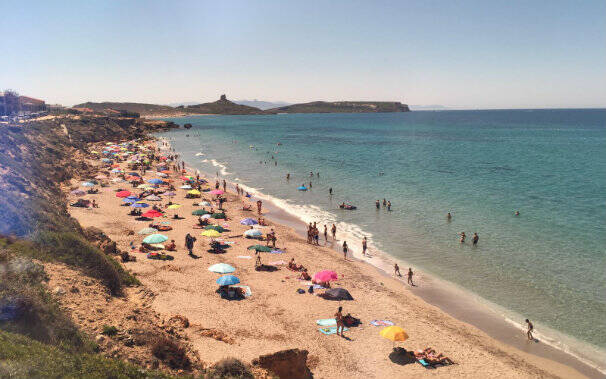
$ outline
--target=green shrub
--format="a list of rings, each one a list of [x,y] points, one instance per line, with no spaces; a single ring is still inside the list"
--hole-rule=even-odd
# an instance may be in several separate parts
[[[173,369],[191,369],[191,362],[184,347],[177,342],[169,338],[163,336],[156,338],[152,346],[152,354],[157,358],[164,362]]]
[[[103,325],[102,335],[103,334],[109,336],[113,336],[117,335],[118,331],[118,329],[114,326]]]
[[[228,358],[222,360],[218,362],[209,369],[203,377],[205,379],[254,379],[254,376],[249,369],[244,363],[237,359],[233,358]]]

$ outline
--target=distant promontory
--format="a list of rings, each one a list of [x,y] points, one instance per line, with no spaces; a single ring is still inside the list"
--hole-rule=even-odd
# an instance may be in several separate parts
[[[266,110],[266,112],[275,113],[371,113],[394,112],[406,112],[410,111],[408,105],[397,102],[385,102],[363,101],[340,101],[334,102],[316,101],[314,102],[295,104]]]

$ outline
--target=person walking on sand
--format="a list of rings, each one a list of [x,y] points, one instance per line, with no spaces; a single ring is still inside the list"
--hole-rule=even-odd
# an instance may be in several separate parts
[[[333,222],[331,230],[332,234],[333,240],[336,240],[336,236],[337,228],[335,224]]]
[[[407,283],[411,285],[412,286],[414,286],[413,279],[413,272],[410,266],[407,275]]]
[[[337,326],[337,330],[336,334],[341,336],[343,338],[344,324],[342,312],[342,307],[340,306],[334,316],[336,321]],[[339,332],[340,329],[340,334]]]
[[[324,232],[323,232],[325,240],[325,244],[326,246],[328,233],[327,227],[326,223],[324,226]]]
[[[367,237],[365,236],[362,241],[362,250],[363,256],[366,256],[367,244]]]
[[[477,246],[478,240],[479,242],[479,237],[477,233],[474,233],[472,240],[472,242],[473,246]]]
[[[394,275],[396,275],[400,277],[402,276],[400,272],[400,269],[397,263],[394,263]]]
[[[258,214],[261,214],[262,210],[262,202],[263,201],[259,200],[255,203],[257,204]]]
[[[187,234],[185,237],[185,244],[188,251],[188,255],[192,256],[193,254],[194,243],[196,240],[196,238],[187,233]]]
[[[226,191],[226,181],[224,178],[222,182],[223,190],[225,193]]]
[[[346,260],[347,260],[348,246],[346,241],[344,241],[342,247],[344,258]]]
[[[526,332],[528,340],[532,341],[534,338],[532,333],[534,328],[533,324],[528,320],[530,319],[526,319],[525,321],[527,325],[527,332]]]

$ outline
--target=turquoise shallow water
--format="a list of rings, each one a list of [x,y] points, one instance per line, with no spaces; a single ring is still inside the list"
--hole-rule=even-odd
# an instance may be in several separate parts
[[[380,114],[323,114],[256,116],[205,116],[171,120],[181,123],[190,122],[195,127],[165,134],[187,162],[205,172],[220,171],[228,180],[240,182],[283,201],[281,205],[320,222],[335,220],[354,242],[363,235],[369,235],[373,248],[402,259],[419,269],[456,284],[494,303],[545,326],[606,350],[606,110],[497,110],[492,111],[457,111]],[[392,202],[392,211],[376,210],[373,201],[385,198]],[[297,191],[297,187],[310,181],[309,171],[321,173],[311,178],[314,187],[308,192]],[[359,206],[356,211],[340,211],[336,206],[344,200]],[[463,230],[468,236],[468,243],[460,245],[457,234]],[[472,247],[470,241],[474,231],[480,235],[479,246]],[[453,220],[447,223],[445,214],[452,211]],[[329,186],[335,191],[331,199],[328,195]],[[290,182],[284,179],[287,172],[291,174]]]

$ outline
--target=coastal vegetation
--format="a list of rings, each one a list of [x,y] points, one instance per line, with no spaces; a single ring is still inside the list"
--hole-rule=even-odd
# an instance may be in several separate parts
[[[410,111],[408,105],[397,102],[385,102],[363,101],[339,101],[335,102],[315,101],[316,102],[303,103],[290,105],[276,108],[268,109],[267,112],[276,113],[371,113],[394,112],[406,112]]]

